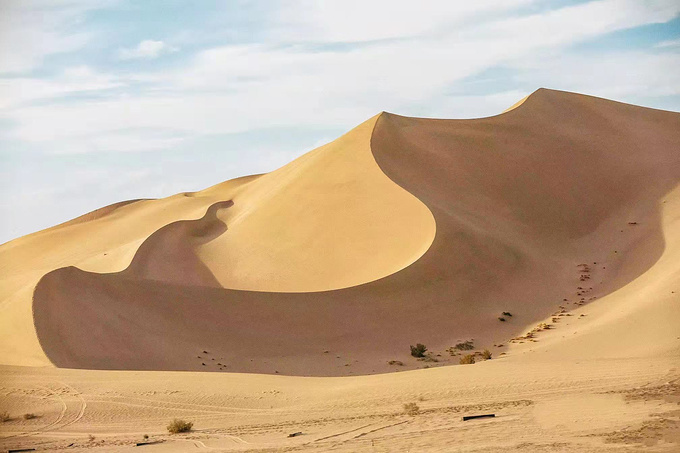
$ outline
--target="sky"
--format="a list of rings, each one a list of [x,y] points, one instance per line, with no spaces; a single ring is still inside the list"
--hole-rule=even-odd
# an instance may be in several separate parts
[[[471,118],[495,115],[540,87],[573,91],[665,110],[680,111],[680,0],[626,0],[558,1],[543,0],[425,1],[400,0],[248,1],[4,0],[0,2],[0,200],[0,243],[46,228],[109,204],[128,199],[165,197],[178,192],[199,190],[235,177],[271,171],[314,148],[332,140],[383,110],[412,117]]]

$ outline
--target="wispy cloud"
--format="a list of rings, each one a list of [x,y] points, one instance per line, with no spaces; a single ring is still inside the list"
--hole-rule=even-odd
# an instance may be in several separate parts
[[[39,67],[47,57],[76,51],[84,47],[91,38],[91,33],[82,30],[79,25],[88,11],[111,6],[114,1],[60,0],[53,1],[31,0],[7,0],[0,3],[0,74],[21,74]]]
[[[660,48],[673,48],[680,47],[680,39],[677,39],[673,40],[668,40],[660,42],[659,43],[655,45],[655,47]]]
[[[154,59],[164,54],[174,52],[178,50],[176,47],[170,46],[162,41],[147,40],[143,40],[136,46],[132,48],[123,48],[118,51],[118,56],[121,60],[142,59]]]

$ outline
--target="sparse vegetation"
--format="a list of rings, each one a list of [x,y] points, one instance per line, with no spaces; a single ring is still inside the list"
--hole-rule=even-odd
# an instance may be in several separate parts
[[[414,346],[410,345],[411,355],[418,358],[425,357],[425,352],[427,351],[427,347],[422,344],[418,343]]]
[[[414,416],[419,414],[420,410],[419,406],[414,402],[410,402],[412,403],[406,403],[403,405],[404,411],[407,415]]]
[[[462,364],[474,364],[475,362],[475,360],[474,355],[470,354],[464,355],[466,356],[461,357],[459,363]]]
[[[503,316],[512,317],[512,314],[511,313],[506,311],[507,312],[503,312],[502,314]]]
[[[427,354],[422,357],[418,359],[418,360],[426,362],[438,362],[439,360],[435,357],[430,354]]]
[[[191,431],[193,424],[192,422],[188,422],[184,420],[178,419],[174,419],[167,427],[168,432],[172,434],[187,432]]]
[[[92,442],[95,440],[95,436],[91,434],[88,435],[88,439],[91,443]]]
[[[149,437],[149,435],[148,434],[144,434],[143,437],[144,441],[148,441]]]
[[[474,349],[474,342],[471,340],[467,340],[467,341],[459,343],[454,346],[455,349],[460,350],[470,350]]]
[[[34,419],[38,417],[36,414],[31,413],[27,413],[23,415],[23,418],[26,420]]]
[[[8,421],[11,420],[10,416],[8,412],[0,412],[0,422],[2,422],[3,423]]]
[[[498,317],[498,320],[502,322],[504,322],[507,320],[503,317]]]
[[[484,360],[488,360],[492,358],[492,353],[487,349],[485,349],[482,353],[482,357]]]
[[[395,360],[392,360],[388,361],[388,363],[389,365],[404,366],[404,363],[401,361]]]

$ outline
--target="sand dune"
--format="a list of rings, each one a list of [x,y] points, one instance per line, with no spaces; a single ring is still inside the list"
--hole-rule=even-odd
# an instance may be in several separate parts
[[[677,405],[680,356],[680,114],[648,109],[577,94],[541,89],[498,116],[474,120],[431,120],[381,113],[339,139],[270,174],[235,179],[199,192],[119,204],[0,246],[0,364],[21,366],[0,366],[0,403],[13,413],[40,411],[41,418],[0,425],[0,445],[26,447],[125,450],[146,431],[163,443],[148,449],[183,451],[188,447],[231,451],[292,449],[324,451],[392,451],[405,448],[437,451],[638,451],[626,444],[644,445],[651,451],[674,451],[678,442]],[[448,347],[473,338],[475,350],[491,349],[494,359],[482,363],[370,376],[339,377],[457,364]],[[187,438],[162,434],[165,422],[176,415],[194,419],[198,430]],[[489,411],[499,415],[495,420],[464,425],[459,415]],[[433,361],[419,361],[409,355],[409,344],[427,343]],[[423,412],[414,418],[403,414],[401,404],[416,401]],[[52,364],[62,368],[153,371],[90,371],[35,366]],[[299,439],[284,437],[295,430],[305,432]],[[178,373],[160,370],[210,371],[214,373]],[[266,376],[274,374],[335,377]]]
[[[428,120],[382,113],[335,141],[270,174],[183,198],[200,199],[189,218],[201,220],[175,222],[136,240],[137,252],[124,272],[107,273],[74,263],[43,275],[34,292],[33,310],[38,339],[49,360],[58,366],[101,369],[196,370],[325,375],[389,372],[388,360],[400,360],[412,368],[421,364],[410,360],[408,345],[421,341],[441,356],[440,363],[455,362],[444,350],[462,340],[473,338],[477,347],[492,349],[554,313],[558,305],[575,306],[607,295],[641,275],[659,258],[664,248],[658,202],[680,181],[680,122],[678,114],[642,108],[575,94],[540,89],[517,107],[499,116],[476,120]],[[583,282],[577,265],[584,263],[592,268]],[[498,320],[504,310],[514,315],[504,323]]]

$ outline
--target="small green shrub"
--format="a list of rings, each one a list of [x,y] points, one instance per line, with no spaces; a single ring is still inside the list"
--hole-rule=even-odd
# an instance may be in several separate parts
[[[492,358],[492,353],[487,349],[485,349],[482,353],[482,357],[484,360],[488,360]]]
[[[417,343],[416,346],[411,345],[410,348],[411,352],[411,356],[420,358],[425,356],[425,352],[427,351],[427,347],[423,344]]]
[[[192,422],[188,422],[180,419],[174,419],[167,427],[168,432],[172,434],[187,432],[191,431],[193,424]]]
[[[473,356],[471,353],[460,358],[460,364],[474,364],[475,362],[474,354]]]
[[[414,416],[419,414],[420,409],[418,405],[414,402],[410,402],[412,403],[407,403],[403,405],[404,411],[407,415]]]

